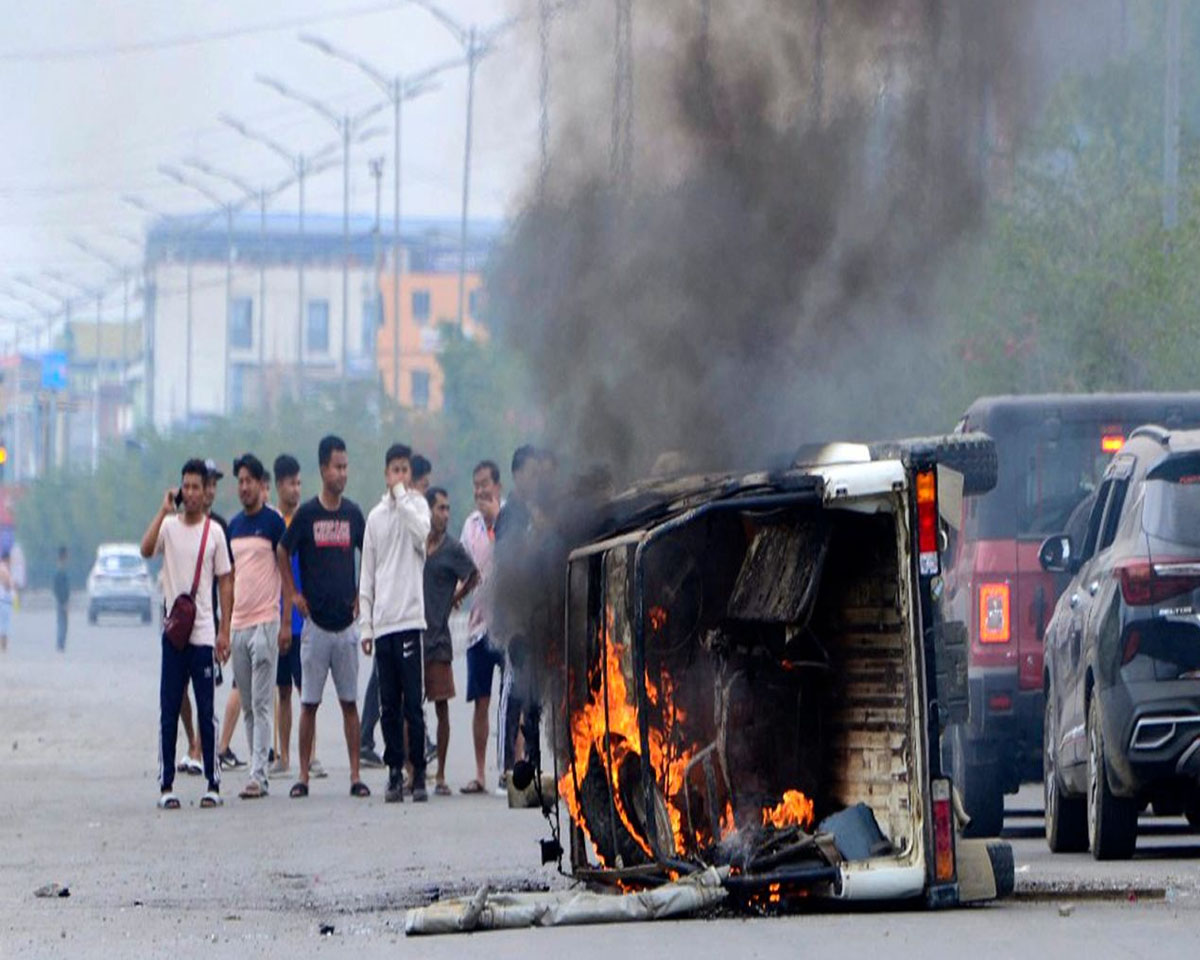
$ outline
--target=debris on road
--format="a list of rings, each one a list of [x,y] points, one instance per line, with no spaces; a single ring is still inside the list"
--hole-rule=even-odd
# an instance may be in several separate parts
[[[578,890],[536,894],[495,892],[484,886],[472,897],[447,900],[407,911],[405,926],[407,935],[458,933],[485,930],[576,925],[611,922],[630,922],[682,917],[716,905],[728,895],[722,884],[728,871],[710,867],[704,871],[656,888],[625,894],[598,893]]]
[[[63,885],[51,882],[37,888],[34,892],[35,897],[42,898],[66,898],[70,896],[69,888]]]

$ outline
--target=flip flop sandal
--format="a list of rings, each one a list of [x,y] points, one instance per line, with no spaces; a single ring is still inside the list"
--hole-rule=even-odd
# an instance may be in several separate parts
[[[309,796],[309,789],[306,783],[297,781],[299,782],[294,783],[289,792],[289,797],[294,798],[303,798]]]
[[[477,780],[473,780],[460,789],[460,792],[464,794],[481,794],[485,793],[485,789],[481,783]]]
[[[158,809],[167,810],[176,810],[180,809],[181,805],[179,798],[173,793],[161,794],[157,802]]]
[[[350,786],[350,795],[355,797],[364,798],[368,797],[372,794],[366,784],[361,781],[357,781]]]
[[[250,781],[239,794],[240,799],[258,799],[264,797],[266,794],[261,785],[256,781]]]
[[[182,762],[182,767],[183,771],[190,775],[196,776],[204,774],[204,767],[202,762],[189,757]]]
[[[442,796],[451,796],[452,792],[448,785],[444,783],[440,783],[435,785],[434,791],[435,795]]]
[[[201,808],[209,809],[223,806],[223,799],[218,792],[208,791],[201,798],[199,804]]]

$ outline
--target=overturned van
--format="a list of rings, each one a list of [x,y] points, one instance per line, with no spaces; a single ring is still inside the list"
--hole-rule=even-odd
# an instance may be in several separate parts
[[[693,478],[644,484],[614,501],[617,517],[603,537],[571,552],[567,575],[566,637],[556,698],[565,711],[553,725],[558,794],[569,818],[569,859],[575,877],[622,886],[651,885],[717,866],[731,895],[757,905],[815,896],[862,900],[923,898],[933,906],[1002,897],[1013,889],[1012,851],[1004,842],[966,841],[957,836],[954,794],[935,750],[941,726],[966,710],[965,626],[941,622],[938,610],[941,581],[939,502],[985,491],[995,482],[995,449],[987,437],[973,435],[876,445],[838,444],[803,451],[791,468],[779,473]]]

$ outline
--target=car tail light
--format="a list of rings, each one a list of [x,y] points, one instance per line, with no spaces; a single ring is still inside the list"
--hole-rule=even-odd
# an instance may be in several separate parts
[[[936,472],[932,469],[917,472],[916,485],[919,568],[920,574],[931,576],[940,573],[940,563],[938,549],[938,517]]]
[[[1121,665],[1127,665],[1136,656],[1139,650],[1141,642],[1141,634],[1139,630],[1135,628],[1130,628],[1126,633],[1122,649]]]
[[[1129,606],[1144,606],[1162,602],[1200,588],[1200,563],[1175,561],[1153,563],[1143,559],[1123,561],[1113,571],[1120,580],[1123,599]]]
[[[993,712],[1006,712],[1012,710],[1012,699],[1010,695],[1006,693],[1000,693],[990,695],[988,702],[989,710]]]
[[[979,588],[979,639],[981,643],[1008,643],[1011,638],[1011,593],[1009,583],[984,583]]]
[[[935,879],[940,882],[948,882],[954,880],[955,870],[955,863],[953,833],[953,816],[950,797],[950,782],[946,778],[934,779],[931,785],[935,863]]]
[[[1101,448],[1103,453],[1114,453],[1119,452],[1123,445],[1125,440],[1124,436],[1120,434],[1104,434],[1101,439]]]

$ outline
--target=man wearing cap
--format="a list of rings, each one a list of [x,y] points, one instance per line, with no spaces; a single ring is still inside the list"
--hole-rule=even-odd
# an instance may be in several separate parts
[[[250,452],[233,462],[238,484],[238,496],[243,508],[229,524],[230,542],[238,572],[235,582],[232,610],[232,663],[251,752],[250,779],[239,795],[243,800],[264,797],[268,789],[267,765],[271,739],[271,720],[278,655],[290,645],[290,639],[280,640],[280,612],[281,580],[276,558],[276,549],[286,529],[282,515],[263,505],[262,485],[266,472],[262,462]]]

